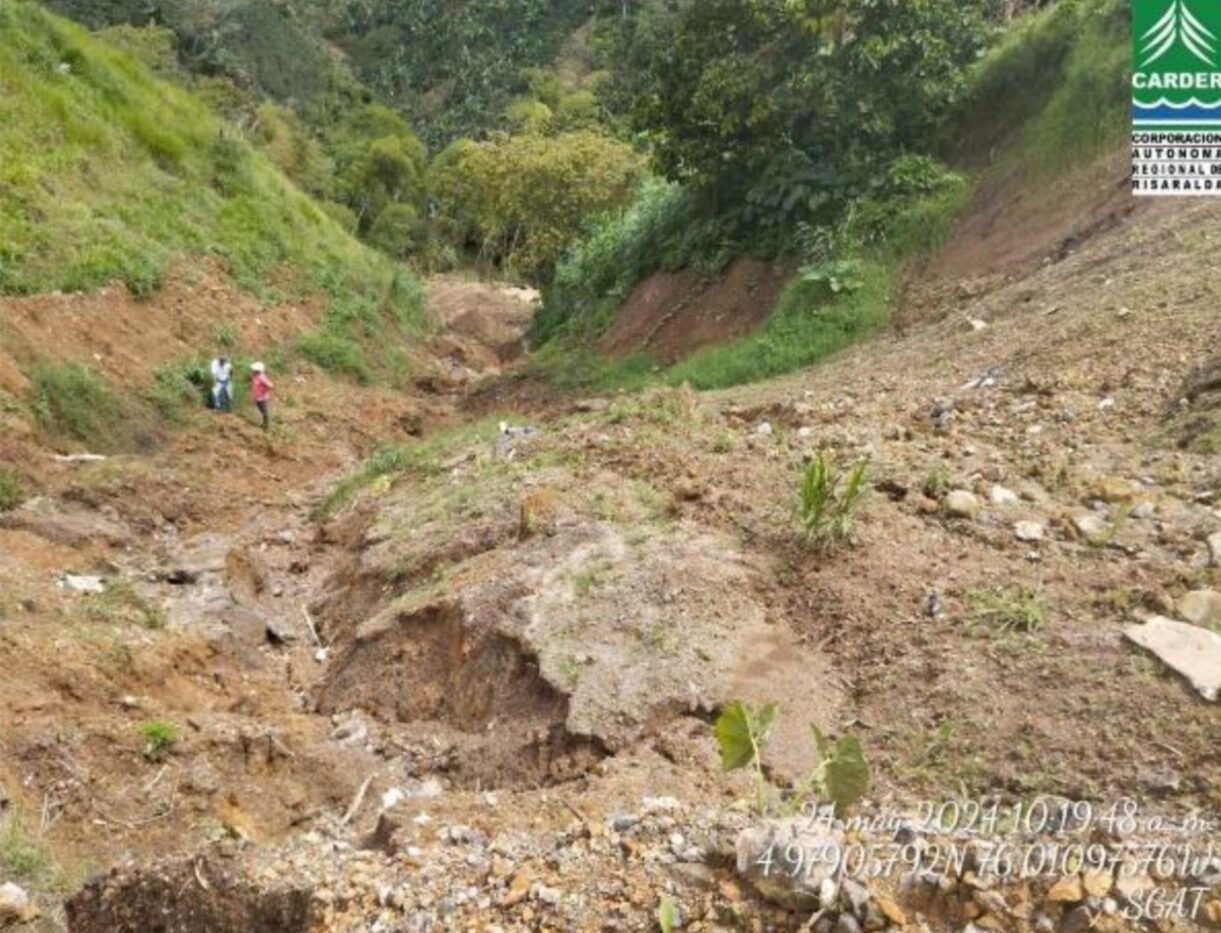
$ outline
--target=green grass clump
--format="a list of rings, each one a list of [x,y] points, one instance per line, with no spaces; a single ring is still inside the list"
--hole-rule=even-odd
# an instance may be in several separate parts
[[[1007,588],[990,588],[973,591],[969,596],[974,608],[971,618],[975,621],[981,621],[993,624],[1003,633],[1017,632],[1024,633],[1033,633],[1042,628],[1046,620],[1046,605],[1042,594],[1029,587],[1016,586]]]
[[[181,736],[181,730],[176,722],[165,719],[155,719],[146,721],[140,724],[139,731],[145,741],[143,753],[145,757],[152,761],[161,761],[177,743]]]
[[[19,813],[13,813],[0,823],[0,877],[26,884],[38,884],[46,882],[53,874],[53,862],[48,848],[27,830]]]
[[[22,484],[14,472],[9,468],[0,466],[0,512],[10,511],[18,506],[24,497]]]
[[[802,537],[809,544],[824,548],[848,537],[851,531],[853,517],[866,492],[867,461],[860,461],[845,471],[837,471],[827,455],[820,451],[811,459],[802,472],[795,515]]]
[[[113,624],[126,623],[137,623],[150,630],[159,630],[164,628],[167,622],[164,610],[150,603],[138,594],[128,582],[120,580],[111,580],[107,584],[103,592],[88,597],[84,605],[86,614],[96,620]]]
[[[33,412],[40,427],[49,433],[77,440],[99,449],[112,448],[123,413],[119,402],[105,383],[87,367],[78,363],[43,363],[36,367],[31,380],[31,393]]]

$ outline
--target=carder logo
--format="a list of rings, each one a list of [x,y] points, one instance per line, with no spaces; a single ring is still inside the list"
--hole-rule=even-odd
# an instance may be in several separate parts
[[[1133,148],[1132,191],[1139,195],[1221,195],[1221,0],[1133,0],[1133,59],[1132,98]]]

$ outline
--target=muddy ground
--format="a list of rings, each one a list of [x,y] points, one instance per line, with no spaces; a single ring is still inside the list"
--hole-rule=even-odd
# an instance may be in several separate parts
[[[814,767],[813,725],[861,739],[872,769],[865,811],[917,812],[921,800],[1029,801],[1048,794],[1103,803],[1129,796],[1151,813],[1214,815],[1221,811],[1221,710],[1124,637],[1124,627],[1153,615],[1181,616],[1221,582],[1207,539],[1221,530],[1221,457],[1210,439],[1221,322],[1212,276],[1220,228],[1207,203],[1118,212],[1101,183],[1035,238],[1019,223],[1020,248],[981,220],[984,235],[951,242],[929,276],[910,283],[896,331],[807,372],[764,385],[702,395],[683,389],[614,398],[550,400],[545,412],[504,410],[472,423],[457,413],[465,394],[514,364],[528,308],[479,283],[436,282],[431,295],[443,328],[421,353],[411,387],[398,393],[339,385],[306,368],[282,378],[281,427],[267,440],[247,413],[166,429],[147,450],[91,463],[53,460],[66,451],[29,427],[20,407],[22,361],[34,355],[77,357],[106,342],[100,365],[114,380],[138,386],[148,364],[208,338],[193,301],[238,321],[242,342],[288,338],[309,320],[308,309],[257,309],[208,271],[204,286],[179,277],[155,303],[161,334],[140,330],[150,308],[114,290],[99,296],[42,296],[4,304],[5,455],[38,496],[0,517],[0,786],[11,854],[19,825],[27,886],[42,913],[28,928],[86,931],[652,929],[663,898],[680,908],[686,929],[1086,929],[1133,929],[1119,886],[1039,874],[990,899],[962,871],[930,893],[894,871],[873,876],[860,906],[847,886],[819,911],[757,885],[734,847],[752,823],[750,776],[722,773],[709,723],[730,699],[781,703],[778,729],[763,755],[772,784],[790,787]],[[799,469],[820,450],[842,465],[868,459],[872,486],[849,541],[826,551],[803,545],[791,520]],[[329,494],[376,446],[401,442],[412,453],[341,500]],[[1221,899],[1205,865],[1206,892],[1191,919],[1161,919],[1164,930],[1221,923]],[[80,594],[57,583],[64,572],[103,576],[106,594]],[[178,741],[153,749],[141,727],[161,718],[178,726]],[[1199,843],[1221,846],[1214,822]]]

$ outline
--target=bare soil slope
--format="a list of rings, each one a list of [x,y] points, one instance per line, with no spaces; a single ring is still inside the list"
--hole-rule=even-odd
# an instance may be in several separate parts
[[[1021,248],[983,284],[957,276],[950,256],[902,330],[786,380],[703,396],[684,390],[572,403],[562,413],[425,429],[414,459],[367,483],[352,503],[320,524],[310,518],[332,472],[384,435],[412,406],[446,416],[445,395],[396,396],[307,380],[269,447],[243,419],[203,421],[154,454],[86,465],[49,462],[36,434],[22,440],[48,504],[23,506],[0,521],[0,642],[9,675],[0,684],[0,785],[32,837],[49,844],[64,866],[130,863],[88,883],[67,911],[74,932],[652,929],[663,895],[681,907],[685,929],[1085,929],[1140,929],[1104,905],[1128,903],[1120,880],[1044,872],[984,885],[973,868],[909,876],[885,870],[822,897],[783,897],[753,869],[749,776],[722,774],[708,720],[730,698],[782,703],[778,732],[763,757],[779,786],[808,774],[815,758],[809,725],[862,740],[873,772],[864,812],[916,813],[919,799],[1136,798],[1149,813],[1216,815],[1221,808],[1221,709],[1123,637],[1124,626],[1153,614],[1181,616],[1221,579],[1207,540],[1221,530],[1221,462],[1192,425],[1211,423],[1221,318],[1213,285],[1220,231],[1211,204],[1174,203],[1094,226],[1060,254]],[[791,522],[799,467],[814,452],[870,461],[873,487],[850,542],[827,552],[803,547]],[[1221,874],[1194,863],[1182,880],[1204,890],[1195,920],[1162,924],[1173,931],[1221,923]],[[66,568],[126,583],[134,597],[114,604],[55,586]],[[180,722],[184,738],[163,757],[145,755],[138,724],[157,715]],[[55,885],[37,880],[46,929],[61,928]],[[945,845],[947,833],[907,828],[908,837]],[[148,605],[164,612],[165,628],[142,627]]]

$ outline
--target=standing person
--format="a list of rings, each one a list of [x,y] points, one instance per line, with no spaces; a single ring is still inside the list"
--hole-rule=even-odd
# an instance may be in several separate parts
[[[212,390],[212,407],[216,410],[228,412],[232,410],[232,365],[226,356],[219,356],[211,361],[210,371],[213,383]]]
[[[256,405],[262,417],[262,426],[265,432],[270,426],[270,403],[271,393],[274,385],[266,375],[265,367],[262,362],[255,362],[251,367],[252,375],[252,394]]]

